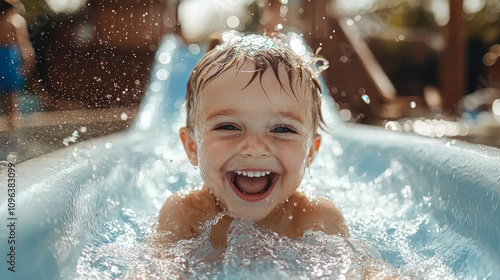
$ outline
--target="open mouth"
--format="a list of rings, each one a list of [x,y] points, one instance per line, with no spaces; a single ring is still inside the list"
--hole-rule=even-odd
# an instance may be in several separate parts
[[[263,199],[268,196],[268,195],[278,180],[280,175],[276,173],[269,171],[234,171],[226,173],[226,176],[233,189],[238,196],[244,200],[249,201],[257,201]]]

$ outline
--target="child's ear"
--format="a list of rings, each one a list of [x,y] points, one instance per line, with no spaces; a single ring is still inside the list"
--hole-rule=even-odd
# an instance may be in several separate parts
[[[314,159],[319,149],[321,142],[321,136],[320,134],[316,134],[313,139],[313,142],[309,150],[309,152],[307,158],[307,166],[309,167],[312,162]]]
[[[184,147],[186,153],[190,161],[190,162],[193,166],[197,166],[198,164],[197,150],[197,146],[193,136],[189,128],[187,127],[182,127],[179,131],[180,137]]]

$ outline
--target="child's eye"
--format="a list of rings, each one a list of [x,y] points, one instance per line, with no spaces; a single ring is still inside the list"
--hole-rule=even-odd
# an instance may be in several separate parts
[[[278,126],[272,129],[271,132],[282,133],[295,133],[297,132],[293,129],[287,126],[281,125],[279,126]]]
[[[235,125],[229,124],[222,124],[217,126],[216,125],[215,130],[239,130]]]

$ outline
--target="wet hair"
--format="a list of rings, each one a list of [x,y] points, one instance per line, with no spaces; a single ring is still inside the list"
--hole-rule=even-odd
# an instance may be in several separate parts
[[[274,74],[283,89],[285,89],[283,82],[284,78],[279,75],[279,66],[284,67],[287,74],[288,81],[291,92],[285,91],[293,96],[297,101],[297,90],[305,89],[305,92],[299,94],[311,95],[307,100],[312,100],[312,110],[314,126],[314,131],[319,126],[324,129],[326,125],[321,113],[321,88],[315,72],[311,68],[304,60],[293,51],[289,45],[283,42],[278,36],[285,36],[278,34],[269,35],[249,35],[241,37],[236,37],[208,51],[195,67],[190,76],[187,86],[186,104],[187,112],[186,126],[194,130],[198,95],[204,87],[230,69],[234,67],[238,69],[248,62],[253,62],[254,66],[253,75],[248,83],[244,88],[251,84],[257,77],[262,82],[263,75],[266,70],[270,69]]]

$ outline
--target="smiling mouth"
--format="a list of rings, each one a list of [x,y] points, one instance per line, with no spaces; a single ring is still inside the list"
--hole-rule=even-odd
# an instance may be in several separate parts
[[[280,175],[276,173],[269,171],[232,171],[225,174],[230,184],[237,195],[244,200],[249,201],[257,201],[263,199],[269,195],[270,191],[276,184],[278,180]]]

